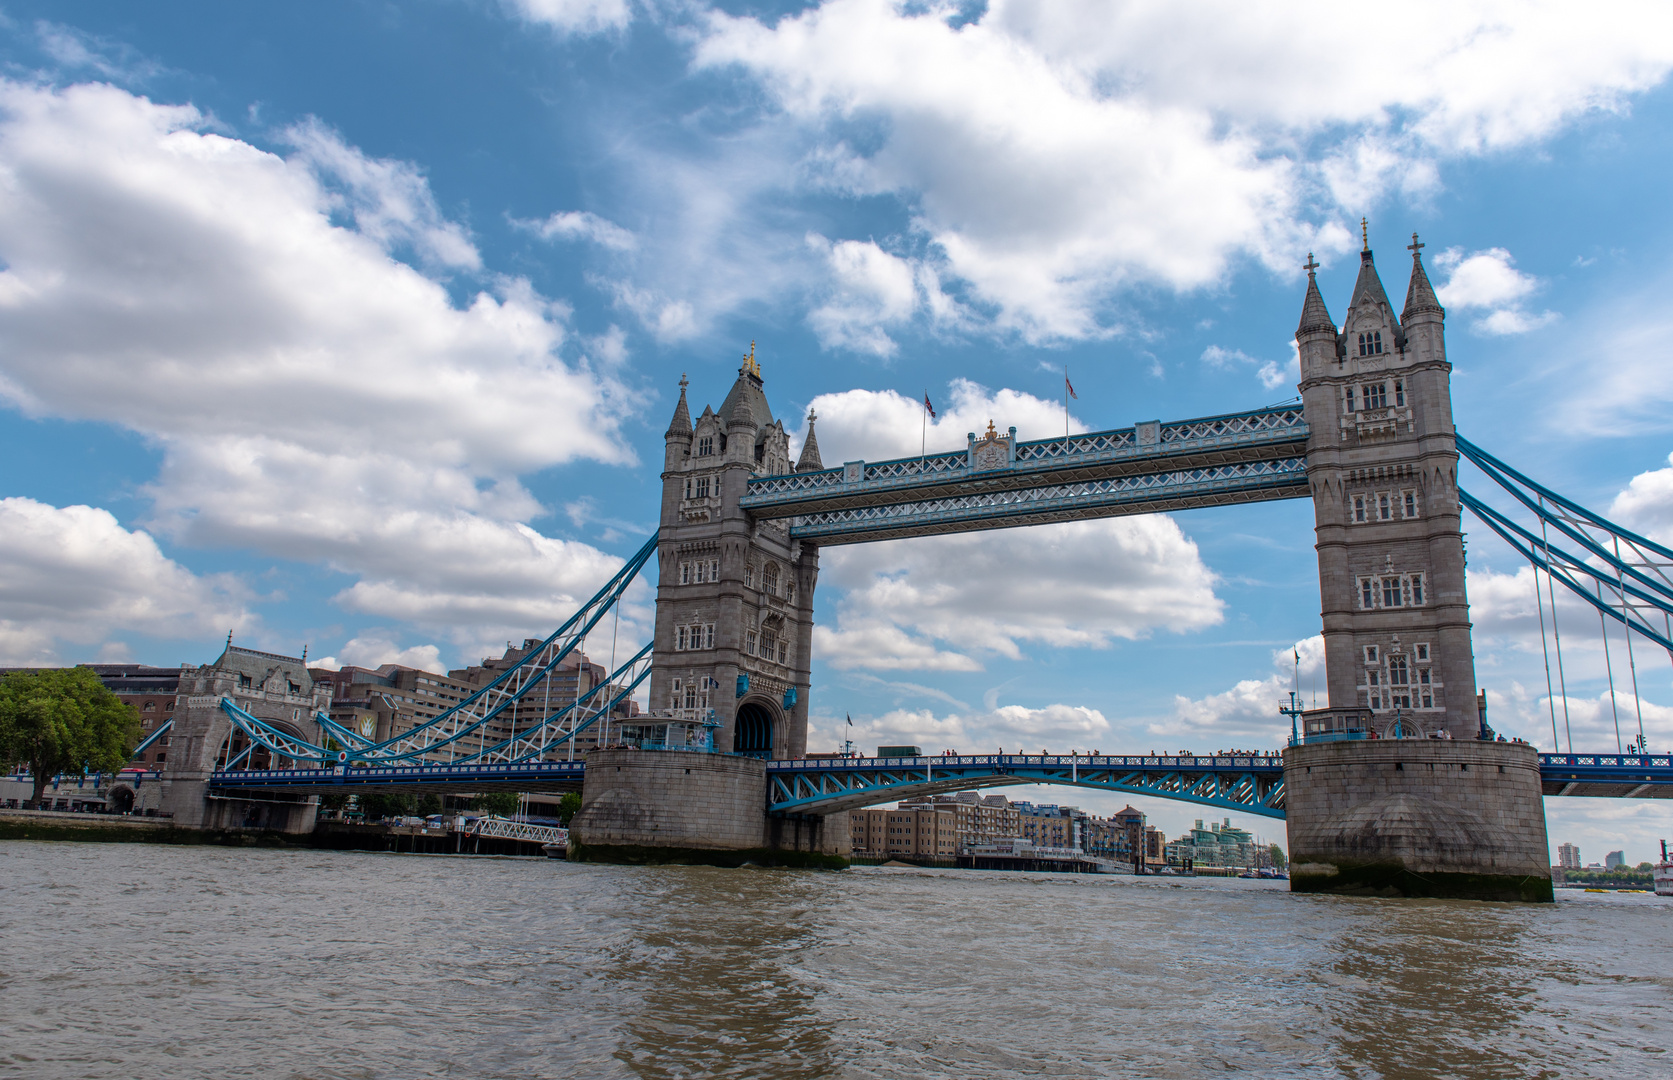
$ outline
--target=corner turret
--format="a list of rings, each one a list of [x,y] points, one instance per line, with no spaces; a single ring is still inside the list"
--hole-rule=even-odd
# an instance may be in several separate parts
[[[1316,281],[1316,271],[1319,267],[1311,251],[1304,266],[1308,274],[1308,285],[1300,321],[1295,337],[1297,342],[1301,372],[1303,381],[1324,374],[1339,357],[1339,341],[1337,329],[1327,309]]]
[[[823,468],[815,431],[816,413],[810,409],[807,419],[807,433],[803,448],[796,465],[796,472],[821,471]]]
[[[1409,249],[1413,256],[1413,264],[1405,306],[1401,318],[1409,349],[1417,360],[1445,361],[1444,326],[1445,312],[1437,297],[1421,262],[1420,252],[1423,246],[1414,231]]]

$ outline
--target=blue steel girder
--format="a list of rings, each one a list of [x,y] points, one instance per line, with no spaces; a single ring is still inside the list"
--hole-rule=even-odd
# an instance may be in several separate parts
[[[1283,819],[1283,768],[1279,759],[1253,756],[1207,757],[1157,757],[1038,755],[970,755],[946,757],[774,761],[767,766],[769,813],[824,815],[909,797],[1016,784],[1051,784],[1158,797]]]
[[[1547,796],[1673,799],[1673,754],[1543,754],[1539,755],[1543,794]]]
[[[1028,442],[973,440],[965,451],[874,463],[852,462],[835,469],[752,479],[739,505],[756,518],[791,518],[791,536],[834,544],[1281,499],[1309,496],[1304,459],[1309,431],[1299,405],[1165,424],[1156,422],[1125,429]]]
[[[580,760],[421,765],[396,764],[361,767],[339,765],[326,767],[265,770],[221,769],[211,774],[210,788],[225,792],[287,792],[303,794],[325,792],[426,792],[437,793],[506,790],[522,792],[579,790],[584,774],[584,763]]]

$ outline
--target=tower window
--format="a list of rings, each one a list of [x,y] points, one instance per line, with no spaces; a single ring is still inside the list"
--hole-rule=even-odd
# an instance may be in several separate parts
[[[1403,381],[1397,380],[1394,385],[1395,401],[1396,406],[1404,406],[1406,402],[1403,384]]]
[[[1389,662],[1389,682],[1395,686],[1408,685],[1408,670],[1405,658],[1400,656],[1393,656]]]
[[[1368,384],[1364,389],[1365,403],[1365,409],[1378,409],[1386,407],[1387,402],[1386,385],[1381,383]]]
[[[1403,516],[1408,519],[1417,517],[1415,495],[1415,491],[1408,490],[1402,493],[1403,507]]]
[[[1355,411],[1355,393],[1354,388],[1350,386],[1345,391],[1346,408],[1349,413]]]
[[[692,575],[692,564],[688,563],[681,563],[679,566],[679,584],[686,585],[691,583]]]
[[[701,477],[696,480],[696,498],[705,498],[709,496],[711,478],[707,477]]]
[[[1373,645],[1365,647],[1364,651],[1365,655],[1365,663],[1374,664],[1378,662],[1378,646]]]
[[[779,570],[776,563],[768,563],[763,570],[763,590],[768,593],[776,595],[778,591]]]
[[[1373,351],[1376,354],[1381,354],[1383,351],[1380,330],[1373,333],[1374,344]]]
[[[756,569],[753,563],[746,563],[744,575],[744,583],[746,587],[750,588],[754,587]]]
[[[755,631],[747,631],[745,641],[745,652],[750,655],[755,655],[757,650],[757,635]]]
[[[1411,576],[1411,586],[1412,602],[1415,606],[1424,604],[1424,583],[1422,574],[1415,574]]]
[[[675,647],[677,651],[684,651],[687,647],[687,628],[683,625],[676,628],[676,643]]]
[[[1382,579],[1382,607],[1389,608],[1401,606],[1402,600],[1400,579],[1396,577],[1387,577]]]
[[[713,443],[714,441],[712,436],[703,436],[698,439],[698,452],[699,456],[709,456],[713,454]]]
[[[1365,500],[1365,496],[1355,496],[1353,501],[1354,509],[1354,521],[1358,523],[1363,523],[1367,521]]]
[[[1418,644],[1415,648],[1416,658],[1420,661],[1427,661],[1429,658],[1429,646],[1426,644]]]
[[[1361,592],[1362,608],[1369,609],[1374,608],[1374,590],[1372,578],[1363,578],[1361,582]],[[1374,654],[1368,654],[1368,661],[1374,662],[1375,658]]]
[[[1418,680],[1421,685],[1426,686],[1431,685],[1431,674],[1429,668],[1418,668]]]

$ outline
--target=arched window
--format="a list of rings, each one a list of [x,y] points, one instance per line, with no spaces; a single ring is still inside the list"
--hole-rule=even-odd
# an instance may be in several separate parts
[[[1376,331],[1373,334],[1374,347],[1372,351],[1376,354],[1381,354],[1383,350],[1380,331]]]
[[[779,569],[776,563],[768,562],[763,570],[763,588],[767,593],[776,595],[778,591],[779,577]]]
[[[1367,345],[1366,336],[1363,332],[1358,335],[1358,353],[1362,356],[1367,355]]]

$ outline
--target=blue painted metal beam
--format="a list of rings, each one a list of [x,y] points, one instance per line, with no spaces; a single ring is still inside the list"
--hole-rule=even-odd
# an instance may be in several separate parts
[[[1673,799],[1673,754],[1616,754],[1539,754],[1542,788],[1546,796]]]
[[[1283,768],[1280,758],[1257,756],[1195,757],[1167,756],[965,755],[940,757],[775,761],[767,766],[770,814],[827,814],[915,796],[1014,784],[1051,784],[1165,798],[1274,818],[1283,818]]]
[[[211,775],[210,788],[223,792],[267,792],[286,791],[300,793],[339,792],[343,793],[396,791],[419,792],[476,792],[492,790],[535,791],[579,790],[584,774],[583,761],[569,761],[490,764],[478,762],[461,765],[386,765],[362,768],[347,766],[270,770],[218,770]]]
[[[966,451],[872,463],[851,461],[840,468],[752,479],[739,505],[756,518],[791,518],[791,536],[834,544],[1170,510],[1308,496],[1303,460],[1309,431],[1298,405],[1171,423],[1154,422],[1123,429],[1028,442],[995,433],[979,440],[972,435]]]

